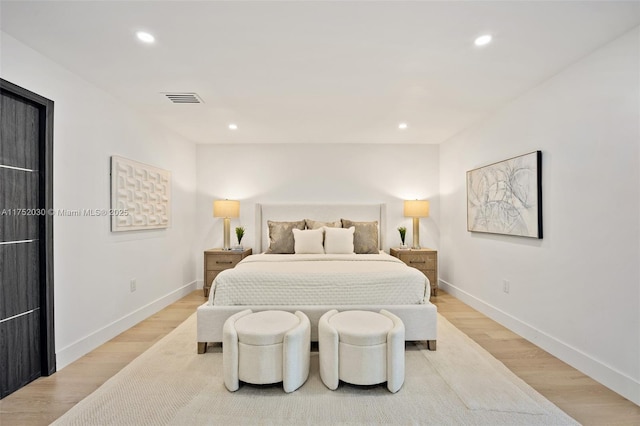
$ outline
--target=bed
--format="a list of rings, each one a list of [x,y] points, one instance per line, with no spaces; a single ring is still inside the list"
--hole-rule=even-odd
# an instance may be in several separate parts
[[[429,301],[430,283],[424,274],[384,252],[386,228],[386,206],[382,204],[360,205],[267,205],[257,204],[256,209],[256,229],[254,245],[259,253],[244,259],[233,268],[220,273],[214,281],[207,301],[197,309],[197,331],[198,353],[205,353],[208,343],[222,342],[222,325],[228,317],[244,309],[256,311],[274,309],[292,312],[300,310],[308,316],[312,325],[311,340],[317,342],[317,326],[320,316],[331,309],[344,310],[388,310],[402,319],[405,325],[405,340],[410,341],[426,341],[429,349],[436,350],[437,308]]]

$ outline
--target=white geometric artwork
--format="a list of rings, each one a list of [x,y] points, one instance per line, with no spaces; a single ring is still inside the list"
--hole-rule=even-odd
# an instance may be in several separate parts
[[[112,197],[111,204],[112,212],[111,228],[112,232],[166,228],[170,227],[171,211],[171,175],[169,171],[118,156],[111,156],[111,193]]]

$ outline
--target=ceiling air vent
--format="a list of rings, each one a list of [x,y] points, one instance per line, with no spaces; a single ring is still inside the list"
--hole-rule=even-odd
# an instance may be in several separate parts
[[[194,104],[205,103],[196,93],[190,92],[166,92],[161,94],[165,96],[172,102],[178,104]]]

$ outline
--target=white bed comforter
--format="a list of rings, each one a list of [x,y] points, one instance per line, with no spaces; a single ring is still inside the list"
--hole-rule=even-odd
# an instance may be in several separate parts
[[[234,305],[389,305],[422,304],[427,301],[430,293],[429,282],[426,276],[417,269],[409,267],[400,260],[381,251],[380,254],[314,255],[292,254],[261,254],[250,256],[238,263],[235,268],[223,271],[214,280],[208,304],[227,306]]]

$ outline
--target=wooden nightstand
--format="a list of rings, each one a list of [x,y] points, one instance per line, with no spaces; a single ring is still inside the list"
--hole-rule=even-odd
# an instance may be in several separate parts
[[[226,250],[217,248],[204,251],[204,285],[203,289],[204,293],[204,297],[208,297],[212,282],[219,273],[224,270],[234,268],[236,264],[246,257],[252,254],[252,248],[247,248],[242,251]]]
[[[403,249],[391,248],[389,253],[393,256],[398,258],[408,265],[413,267],[423,272],[429,278],[431,289],[431,296],[437,296],[438,288],[438,271],[437,250],[425,248],[419,249]]]

